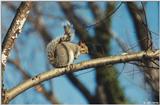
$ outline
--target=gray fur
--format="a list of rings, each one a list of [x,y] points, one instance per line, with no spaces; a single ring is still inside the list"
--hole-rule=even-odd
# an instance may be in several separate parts
[[[59,43],[52,41],[52,42],[48,44],[47,48],[48,54],[48,58],[51,64],[55,67],[64,67],[68,65],[73,63],[75,58],[79,58],[78,57],[80,54],[79,46],[73,43],[69,42],[63,42]]]

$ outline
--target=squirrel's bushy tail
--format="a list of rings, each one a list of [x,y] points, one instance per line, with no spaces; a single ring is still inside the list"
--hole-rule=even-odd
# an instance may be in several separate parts
[[[55,55],[56,57],[55,52],[55,50],[58,44],[62,43],[63,42],[70,42],[72,39],[74,35],[74,33],[72,31],[72,24],[71,26],[70,22],[67,22],[65,26],[64,24],[64,35],[61,37],[57,39],[54,39],[50,42],[49,43],[47,46],[46,51],[47,49],[48,58],[51,64],[55,64],[56,60],[55,62]]]

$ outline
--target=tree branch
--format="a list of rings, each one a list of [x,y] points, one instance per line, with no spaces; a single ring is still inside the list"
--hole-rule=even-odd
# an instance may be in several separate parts
[[[144,51],[136,53],[123,55],[114,56],[99,58],[87,61],[82,62],[78,64],[72,64],[69,66],[65,68],[56,68],[52,70],[42,73],[36,76],[31,78],[15,87],[7,91],[6,90],[5,98],[5,102],[8,102],[21,93],[30,88],[43,82],[52,78],[54,78],[65,74],[82,70],[89,68],[105,65],[110,64],[122,63],[132,61],[139,61],[149,59],[159,59],[160,51],[160,50],[155,50],[157,51],[150,51],[144,52]]]
[[[22,29],[23,26],[30,11],[32,6],[32,2],[30,1],[26,1],[28,2],[22,2],[19,7],[15,16],[11,24],[10,28],[9,28],[7,33],[2,44],[2,69],[4,69],[8,58],[10,52],[14,45],[14,43],[19,34],[21,33]]]

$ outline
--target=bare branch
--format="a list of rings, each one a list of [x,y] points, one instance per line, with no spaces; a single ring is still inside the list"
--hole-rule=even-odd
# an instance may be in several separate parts
[[[155,50],[157,51],[150,51],[144,52],[144,51],[136,53],[123,55],[115,56],[106,57],[94,59],[92,60],[82,62],[78,64],[73,64],[65,68],[56,68],[52,70],[42,73],[32,78],[31,78],[17,86],[7,91],[6,90],[5,98],[5,102],[8,102],[18,95],[26,90],[43,82],[52,78],[54,78],[65,74],[82,70],[89,68],[105,65],[110,64],[122,63],[132,61],[139,61],[145,59],[159,59],[160,51],[160,50]]]
[[[2,44],[2,69],[4,69],[8,58],[10,52],[13,46],[16,39],[21,32],[22,30],[22,28],[31,9],[32,5],[32,2],[30,1],[26,2],[22,2],[19,7],[15,16],[9,29],[8,30],[7,34],[6,35]]]

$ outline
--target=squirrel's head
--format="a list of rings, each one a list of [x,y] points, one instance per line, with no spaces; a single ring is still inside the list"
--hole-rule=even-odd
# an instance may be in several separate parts
[[[89,52],[88,49],[87,45],[83,42],[79,42],[80,52],[82,54],[87,54]]]

